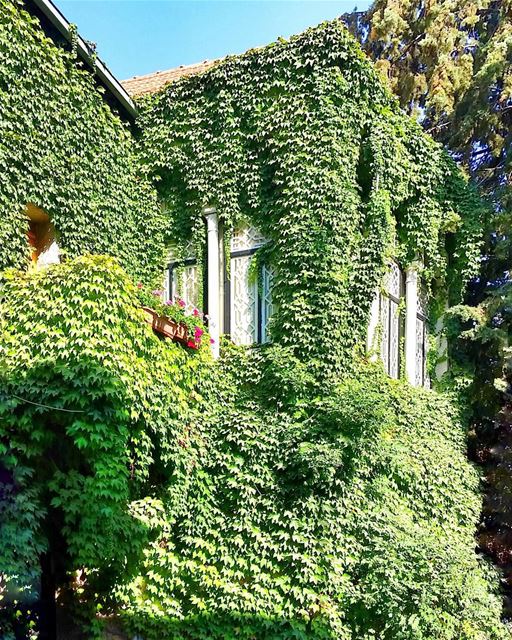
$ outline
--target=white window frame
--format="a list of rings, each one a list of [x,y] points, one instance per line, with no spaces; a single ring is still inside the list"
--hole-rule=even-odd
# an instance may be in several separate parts
[[[164,283],[164,300],[170,300],[174,302],[177,298],[181,298],[185,303],[187,312],[192,312],[194,308],[198,308],[200,304],[201,291],[197,290],[193,296],[186,285],[187,275],[186,270],[195,270],[197,279],[198,263],[195,258],[188,258],[181,261],[177,260],[170,262],[168,266]],[[181,281],[177,277],[178,270],[182,270],[181,274]]]
[[[230,267],[229,272],[225,272],[224,293],[224,330],[231,338],[235,344],[248,345],[268,342],[270,338],[268,332],[268,322],[273,310],[271,291],[273,276],[273,271],[266,266],[262,266],[261,281],[250,282],[249,277],[251,261],[255,253],[268,241],[253,227],[244,226],[236,229],[231,240]],[[245,326],[235,326],[241,314],[245,316]],[[237,303],[241,305],[242,310],[237,309]]]
[[[418,301],[416,317],[416,342],[415,365],[415,378],[414,382],[415,386],[431,387],[427,369],[428,337],[428,328],[427,311],[424,296],[418,294]]]
[[[386,372],[391,377],[397,380],[400,376],[401,364],[401,346],[403,334],[403,317],[401,311],[401,303],[404,293],[404,276],[399,264],[393,261],[386,275],[383,288],[379,293],[379,321],[381,328],[380,356]],[[396,286],[392,289],[391,282],[394,275],[396,279]]]
[[[386,371],[392,378],[399,378],[403,363],[406,379],[414,386],[430,386],[426,368],[427,347],[428,343],[427,318],[425,311],[420,308],[418,293],[418,276],[417,265],[410,266],[405,272],[405,276],[397,263],[393,263],[393,268],[400,269],[400,288],[398,296],[387,289],[387,284],[389,280],[389,271],[385,277],[386,293],[379,289],[376,293],[371,306],[367,337],[367,351],[372,354],[373,359],[380,358],[383,362]],[[395,355],[396,361],[391,367],[390,348],[390,340],[385,345],[382,341],[385,336],[391,337],[391,322],[395,322],[395,334],[398,330],[398,338]],[[405,313],[403,318],[392,319],[392,310],[399,309],[405,297]],[[418,341],[418,335],[419,321],[421,325],[421,345]],[[382,320],[388,323],[388,331],[383,331]],[[375,344],[377,336],[381,341],[379,345]],[[421,349],[421,358],[418,358],[418,349]],[[402,339],[404,339],[404,347],[402,355]],[[418,372],[418,364],[422,370]],[[405,362],[401,361],[404,355]]]

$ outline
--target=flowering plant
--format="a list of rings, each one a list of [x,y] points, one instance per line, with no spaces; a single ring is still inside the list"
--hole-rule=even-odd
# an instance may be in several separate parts
[[[137,286],[137,296],[139,301],[142,306],[154,311],[159,315],[170,319],[179,324],[186,325],[188,332],[188,339],[187,346],[191,348],[198,349],[207,335],[203,319],[203,314],[196,308],[190,311],[187,310],[185,301],[180,298],[164,301],[164,291],[157,289],[152,291],[145,287],[140,282]]]

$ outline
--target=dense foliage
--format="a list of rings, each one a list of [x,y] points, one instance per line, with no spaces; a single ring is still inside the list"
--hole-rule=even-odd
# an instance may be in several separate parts
[[[493,593],[494,574],[474,552],[473,534],[479,511],[478,476],[466,459],[464,421],[457,397],[412,388],[354,354],[365,334],[370,303],[390,256],[406,266],[420,259],[423,279],[437,301],[459,300],[466,279],[476,268],[483,209],[452,162],[413,122],[402,115],[349,34],[339,24],[330,24],[214,67],[208,74],[177,83],[146,103],[141,121],[141,178],[128,132],[111,116],[72,56],[54,48],[15,3],[0,0],[1,73],[11,74],[1,87],[0,123],[8,131],[4,164],[17,154],[40,151],[37,161],[14,161],[1,197],[8,203],[5,231],[16,266],[22,266],[25,249],[23,207],[30,201],[48,211],[70,256],[92,250],[115,254],[126,270],[110,257],[80,257],[42,271],[12,271],[3,273],[0,306],[0,561],[4,628],[27,621],[28,596],[39,574],[39,559],[47,557],[62,599],[70,593],[78,610],[118,615],[129,629],[147,638],[222,639],[315,638],[357,640],[497,640],[509,636],[499,621],[499,601]],[[193,237],[198,245],[203,241],[202,207],[215,205],[227,230],[247,218],[271,240],[257,257],[275,269],[273,345],[247,350],[225,346],[220,364],[212,364],[206,344],[196,351],[156,337],[143,319],[138,288],[126,273],[146,282],[161,268],[164,218],[178,246]],[[32,97],[28,116],[16,111],[24,91]],[[166,209],[157,207],[150,180],[157,183]],[[46,120],[61,112],[55,137]]]
[[[343,17],[358,37],[366,51],[389,82],[401,105],[407,112],[419,117],[426,129],[438,140],[444,143],[470,171],[482,190],[490,195],[500,209],[502,230],[510,228],[512,147],[512,5],[509,0],[444,0],[404,2],[375,0],[368,12],[349,14]]]
[[[43,271],[6,273],[2,289],[0,359],[0,450],[3,476],[2,515],[0,523],[0,565],[2,573],[12,576],[18,586],[33,586],[38,573],[38,555],[47,550],[53,556],[58,583],[66,582],[66,573],[77,567],[103,568],[102,585],[104,589],[118,575],[130,572],[130,562],[145,536],[145,526],[136,519],[138,510],[151,509],[160,476],[184,473],[180,442],[186,436],[196,396],[199,372],[209,358],[208,345],[196,351],[157,338],[144,320],[135,288],[112,259],[84,257]],[[11,595],[22,599],[15,588]]]
[[[507,589],[507,614],[512,616],[512,517],[510,461],[510,353],[508,347],[512,333],[510,271],[512,244],[510,235],[512,203],[511,176],[512,147],[512,4],[507,0],[477,0],[421,2],[392,2],[376,0],[368,12],[345,15],[344,19],[361,41],[365,50],[389,81],[403,108],[417,116],[426,130],[448,147],[452,155],[465,166],[483,193],[489,198],[494,214],[489,217],[484,252],[479,278],[472,282],[466,301],[471,307],[457,309],[451,314],[452,370],[472,381],[468,401],[472,408],[473,436],[472,450],[476,459],[486,467],[486,495],[479,543],[502,568]]]
[[[505,599],[505,613],[509,619],[512,615],[512,478],[510,472],[512,445],[512,406],[511,401],[512,365],[510,343],[511,330],[512,290],[509,282],[496,287],[480,304],[455,306],[447,316],[447,327],[451,339],[452,375],[465,379],[469,383],[466,403],[471,412],[471,434],[470,449],[473,459],[483,466],[485,477],[485,495],[478,537],[480,548],[489,555],[500,568]]]
[[[361,640],[507,638],[507,633],[499,622],[500,601],[490,593],[490,572],[474,553],[474,527],[479,514],[478,476],[466,460],[464,428],[453,398],[410,388],[406,383],[390,381],[377,367],[362,363],[356,379],[348,380],[312,402],[305,367],[296,361],[296,373],[290,381],[289,354],[277,346],[250,353],[228,353],[222,366],[222,402],[213,409],[203,439],[191,445],[200,470],[192,476],[177,514],[174,500],[163,505],[164,521],[157,526],[158,534],[146,551],[140,575],[117,592],[128,628],[147,638],[320,638]]]
[[[435,279],[438,293],[450,288],[452,299],[459,299],[463,280],[476,268],[483,210],[451,160],[412,120],[404,117],[351,36],[338,22],[325,24],[291,39],[223,61],[207,72],[172,84],[143,105],[141,149],[148,175],[158,182],[160,195],[166,203],[178,244],[202,232],[201,212],[204,206],[215,206],[227,230],[247,218],[270,240],[262,257],[274,267],[273,299],[279,311],[273,318],[271,332],[274,340],[291,348],[326,377],[337,375],[349,365],[353,346],[363,343],[371,300],[390,256],[396,257],[404,267],[418,259],[424,263],[423,279],[429,286]],[[454,240],[448,265],[445,237],[448,232]]]
[[[152,187],[139,177],[135,160],[133,138],[129,129],[111,110],[98,89],[91,74],[81,69],[74,54],[56,47],[43,33],[37,20],[27,14],[18,0],[0,0],[0,170],[2,177],[0,188],[0,269],[12,266],[20,267],[28,263],[29,252],[26,207],[30,203],[44,210],[55,225],[59,245],[69,257],[91,252],[115,255],[133,276],[150,282],[161,269],[165,234],[164,218]]]
[[[207,347],[197,353],[154,336],[137,306],[136,289],[110,258],[82,258],[41,272],[8,274],[3,288],[0,411],[2,462],[11,479],[3,504],[0,565],[18,587],[34,578],[40,551],[49,550],[56,560],[61,585],[72,572],[80,570],[71,586],[76,598],[119,612],[127,627],[149,639],[171,634],[176,638],[429,638],[458,640],[507,637],[499,622],[499,601],[491,593],[487,568],[473,553],[473,533],[480,506],[477,475],[466,460],[464,428],[455,399],[389,380],[376,365],[359,364],[357,376],[312,397],[313,378],[306,367],[283,347],[273,346],[250,352],[229,347],[219,368],[208,365]],[[21,594],[9,589],[6,596],[22,601]]]

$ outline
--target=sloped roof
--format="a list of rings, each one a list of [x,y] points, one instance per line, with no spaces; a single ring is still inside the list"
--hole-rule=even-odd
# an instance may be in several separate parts
[[[183,77],[202,73],[210,68],[220,60],[206,60],[202,62],[190,65],[185,65],[164,71],[159,71],[149,74],[135,77],[122,81],[121,84],[130,96],[134,97],[157,92],[167,84],[175,81]]]

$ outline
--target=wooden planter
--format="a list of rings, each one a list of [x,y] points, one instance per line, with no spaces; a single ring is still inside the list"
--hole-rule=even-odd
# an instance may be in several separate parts
[[[153,310],[147,307],[142,307],[146,317],[146,322],[151,325],[154,331],[169,338],[186,345],[188,344],[188,329],[186,325],[177,322],[165,316],[160,316]]]
[[[145,318],[146,322],[149,324],[153,327],[156,318],[158,318],[158,314],[153,310],[147,307],[142,307],[143,312],[144,310]]]

